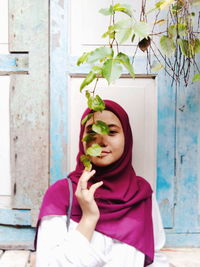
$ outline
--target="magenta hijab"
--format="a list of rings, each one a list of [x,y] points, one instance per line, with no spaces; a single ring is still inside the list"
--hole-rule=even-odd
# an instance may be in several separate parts
[[[127,113],[121,106],[114,102],[109,100],[104,100],[106,106],[106,110],[112,111],[119,119],[123,128],[125,139],[125,144],[124,151],[120,159],[108,166],[102,167],[92,166],[96,171],[95,175],[88,184],[90,185],[98,181],[103,180],[103,185],[95,192],[95,199],[100,211],[100,217],[95,230],[107,236],[125,243],[134,247],[145,254],[145,259],[144,266],[151,264],[154,258],[154,242],[152,216],[152,190],[150,185],[144,178],[137,176],[132,166],[132,147],[133,145],[131,129]],[[69,192],[67,179],[62,179],[57,182],[48,189],[44,197],[39,216],[38,225],[43,216],[52,215],[65,215],[68,208],[69,196]],[[81,140],[84,130],[84,125],[81,125],[79,144],[79,152],[77,156],[77,163],[75,171],[71,172],[68,176],[72,181],[73,185],[73,191],[75,192],[78,181],[83,171],[84,167],[80,160],[80,155],[84,154],[83,144]],[[73,196],[73,203],[71,219],[77,222],[81,219],[82,212],[75,196]],[[87,108],[82,117],[82,119],[92,111]]]

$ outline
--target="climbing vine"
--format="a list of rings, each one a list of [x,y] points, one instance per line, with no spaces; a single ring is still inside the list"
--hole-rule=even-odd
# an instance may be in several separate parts
[[[80,86],[80,91],[86,95],[88,107],[93,111],[83,119],[82,124],[83,124],[93,117],[92,131],[81,140],[88,143],[94,140],[96,134],[109,134],[109,128],[104,122],[100,121],[94,122],[94,111],[103,111],[105,108],[105,104],[99,95],[95,94],[99,78],[105,78],[109,84],[115,82],[121,75],[124,69],[129,72],[131,77],[135,78],[134,67],[134,61],[139,50],[143,51],[147,55],[146,66],[147,73],[155,73],[162,69],[168,74],[172,82],[178,84],[183,80],[186,87],[189,82],[192,74],[192,82],[200,81],[200,69],[196,59],[197,55],[200,51],[199,27],[200,21],[200,11],[198,11],[200,4],[200,0],[163,0],[156,2],[154,7],[147,11],[147,0],[142,0],[139,20],[137,20],[133,9],[130,5],[118,3],[110,5],[109,7],[100,9],[99,12],[104,16],[110,16],[109,24],[102,36],[108,43],[89,52],[84,52],[82,56],[77,60],[77,65],[86,64],[90,65],[90,70]],[[81,155],[81,160],[87,169],[91,169],[90,156],[99,156],[101,153],[101,147],[97,144],[92,144],[87,150],[85,155]],[[119,46],[127,41],[133,43],[133,49],[131,57],[121,51]],[[94,88],[88,91],[87,86],[93,82],[94,81]],[[123,14],[124,18],[116,19],[117,12]],[[149,22],[149,15],[155,19]],[[193,75],[190,71],[194,71]]]

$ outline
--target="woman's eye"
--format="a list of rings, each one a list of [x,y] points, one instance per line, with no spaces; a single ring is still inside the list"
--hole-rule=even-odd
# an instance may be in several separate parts
[[[110,135],[114,135],[118,132],[116,131],[110,131],[109,133]]]
[[[89,130],[85,133],[90,134],[94,134],[96,133],[92,130]]]

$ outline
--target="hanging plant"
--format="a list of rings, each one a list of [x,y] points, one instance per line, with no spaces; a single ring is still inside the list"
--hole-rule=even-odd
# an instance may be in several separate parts
[[[89,64],[90,70],[80,87],[80,92],[84,92],[87,100],[88,107],[93,111],[102,111],[105,109],[105,104],[99,95],[95,95],[97,84],[100,77],[105,78],[109,84],[113,83],[121,76],[123,69],[127,70],[131,77],[135,78],[134,67],[134,60],[139,49],[147,54],[147,73],[154,73],[162,69],[171,77],[172,81],[178,85],[182,77],[186,87],[188,84],[192,66],[195,72],[192,81],[195,82],[200,80],[200,70],[196,60],[196,56],[200,51],[199,27],[200,19],[200,13],[195,13],[192,8],[200,5],[200,0],[159,0],[151,10],[146,10],[146,0],[142,0],[142,3],[139,22],[135,17],[133,8],[130,5],[118,3],[110,5],[109,7],[100,9],[102,15],[110,17],[109,24],[106,30],[101,37],[108,40],[106,45],[95,49],[89,52],[84,52],[77,62],[78,66],[82,64]],[[93,117],[92,132],[85,137],[82,141],[88,143],[94,140],[96,134],[109,134],[109,129],[105,123],[100,121],[95,122],[94,117],[94,112],[83,118],[83,124]],[[81,160],[88,171],[91,167],[90,156],[99,156],[101,153],[101,147],[97,144],[93,144],[87,149],[86,154],[81,156]],[[132,57],[120,51],[120,45],[128,41],[134,44],[133,47]],[[94,87],[91,92],[85,88],[95,80]],[[116,13],[123,13],[125,18],[116,20]],[[155,18],[153,22],[148,20],[148,16],[153,13]],[[159,30],[162,26],[162,31]]]

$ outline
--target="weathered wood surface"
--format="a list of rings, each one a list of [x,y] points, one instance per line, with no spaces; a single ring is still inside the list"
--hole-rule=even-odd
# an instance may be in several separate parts
[[[170,267],[199,267],[200,265],[200,248],[171,248],[167,249],[163,249],[163,252],[167,257],[168,258],[171,265]]]
[[[170,267],[199,267],[200,265],[200,248],[170,248],[166,249],[166,248],[161,251],[163,252],[167,257],[170,263]],[[5,251],[0,250],[0,267],[35,267],[35,252],[19,250],[15,250]]]
[[[0,267],[34,267],[34,256],[33,254],[32,256],[30,251],[16,250],[6,250],[8,251],[3,251],[5,252],[1,255],[0,262]]]
[[[67,156],[68,127],[67,123],[68,117],[68,94],[69,90],[68,85],[69,83],[67,74],[68,70],[67,66],[68,62],[67,55],[68,51],[67,28],[70,1],[54,0],[50,2],[50,26],[51,30],[50,39],[50,60],[51,58],[50,70],[51,74],[50,79],[50,89],[51,93],[50,106],[51,113],[50,118],[51,121],[50,126],[50,141],[51,145],[50,150],[50,184],[62,178],[67,176],[67,165],[68,161]]]
[[[10,54],[8,55],[0,54],[0,76],[4,75],[15,74],[28,74],[28,54]]]
[[[41,202],[42,196],[48,185],[49,177],[49,52],[48,45],[49,23],[48,19],[49,1],[42,1],[21,0],[17,1],[9,0],[9,21],[10,29],[9,36],[10,52],[25,52],[29,54],[29,75],[11,75],[10,97],[11,119],[11,170],[13,190],[13,208],[22,209],[30,209],[34,208],[32,224],[34,226],[37,215],[37,209]]]

